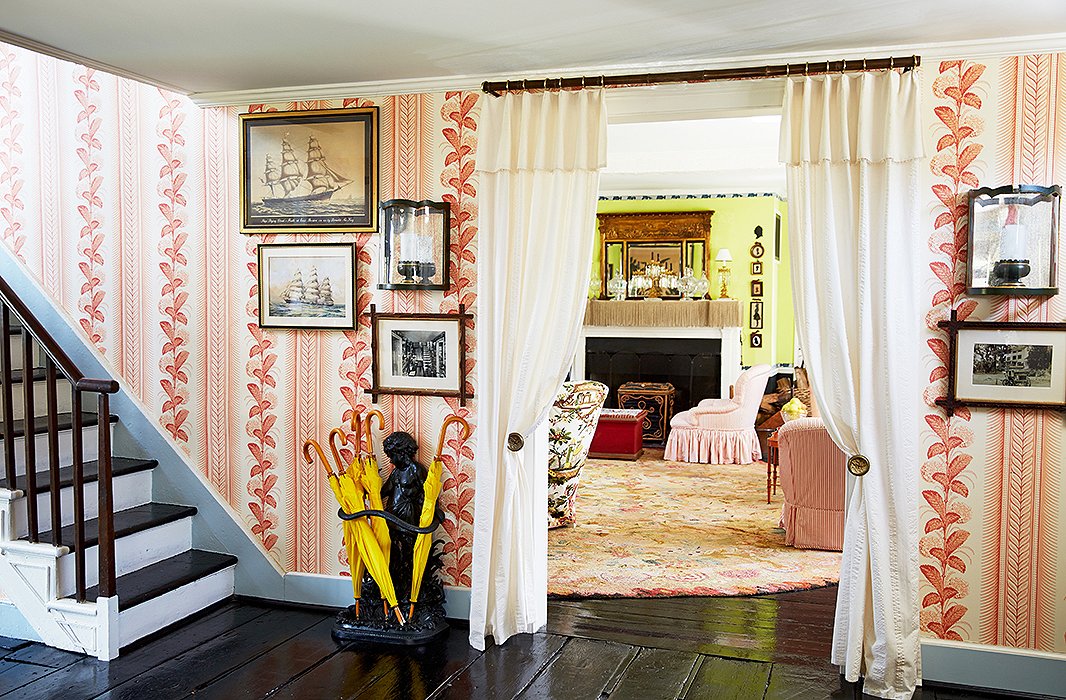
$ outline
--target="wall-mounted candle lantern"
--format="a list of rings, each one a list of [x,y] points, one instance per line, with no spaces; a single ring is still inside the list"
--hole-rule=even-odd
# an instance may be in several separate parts
[[[398,290],[449,290],[449,244],[450,212],[448,203],[394,199],[381,203],[382,249],[382,267],[379,288]]]
[[[1049,296],[1058,294],[1056,268],[1061,188],[1022,185],[977,189],[969,191],[969,231],[967,292],[971,294]]]

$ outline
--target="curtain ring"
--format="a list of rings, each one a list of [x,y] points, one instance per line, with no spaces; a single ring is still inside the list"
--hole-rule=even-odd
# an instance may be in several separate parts
[[[511,81],[506,79],[505,83],[504,90],[508,92],[511,91]]]
[[[867,59],[864,57],[862,60],[862,69],[864,72],[867,71]]]
[[[586,79],[585,76],[581,76],[581,81],[580,86],[581,84],[581,89],[584,90],[585,88],[585,83]]]
[[[605,87],[605,76],[601,74],[600,79],[600,87],[603,88]]]
[[[809,68],[809,62],[805,62],[804,67],[804,74],[808,76],[809,76],[810,73]]]
[[[789,77],[790,73],[790,64],[786,63],[785,66],[785,78]]]
[[[889,61],[889,70],[893,70],[894,68],[894,57],[890,56]]]

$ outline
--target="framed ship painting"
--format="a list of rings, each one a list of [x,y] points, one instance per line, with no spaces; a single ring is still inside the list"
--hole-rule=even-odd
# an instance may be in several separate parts
[[[323,243],[319,244],[262,244],[258,245],[259,305],[259,323],[260,327],[311,329],[351,329],[355,327],[355,243]]]
[[[378,107],[241,114],[240,211],[242,233],[273,233],[319,231],[375,231],[377,227],[378,197]]]

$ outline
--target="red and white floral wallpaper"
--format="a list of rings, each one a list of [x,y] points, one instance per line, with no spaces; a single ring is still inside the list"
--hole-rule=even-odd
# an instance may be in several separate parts
[[[1066,308],[1061,295],[1049,299],[995,298],[980,301],[966,297],[964,279],[967,237],[967,191],[973,187],[1012,184],[1062,184],[1066,173],[1066,54],[1015,57],[994,61],[945,61],[926,66],[930,167],[929,195],[930,307],[926,318],[928,373],[926,431],[923,456],[922,627],[927,634],[945,639],[1066,653],[1066,542],[1058,527],[1066,521],[1066,495],[1063,482],[1063,418],[1055,413],[1007,409],[958,411],[949,419],[933,402],[946,391],[948,346],[935,324],[955,309],[960,317],[975,320],[1066,321]]]
[[[335,507],[317,468],[305,465],[297,451],[304,438],[343,424],[353,408],[369,406],[369,333],[364,321],[353,332],[265,331],[257,327],[255,245],[262,240],[357,240],[360,311],[371,303],[399,311],[450,311],[462,303],[476,312],[477,188],[474,166],[478,129],[478,96],[469,92],[247,106],[249,111],[376,105],[381,108],[381,196],[442,199],[452,203],[452,290],[448,293],[383,293],[375,289],[377,245],[373,234],[247,237],[237,231],[237,109],[199,109],[185,99],[133,82],[0,44],[0,240],[26,263],[156,419],[280,564],[288,570],[337,574],[345,570]],[[961,411],[949,420],[932,401],[945,390],[947,347],[935,324],[953,308],[964,318],[1066,320],[1063,299],[975,301],[965,296],[966,192],[971,187],[1011,183],[1062,184],[1066,171],[1066,55],[1044,55],[984,62],[950,61],[927,64],[925,70],[928,149],[928,254],[914,259],[928,269],[926,428],[922,459],[922,624],[925,634],[949,639],[1066,652],[1066,539],[1058,533],[1066,518],[1061,417],[1024,410]],[[470,585],[474,432],[467,442],[452,438],[445,452],[445,580],[452,585]],[[463,409],[441,398],[384,397],[381,404],[388,428],[416,434],[428,459],[442,418],[454,410],[476,422],[476,400]],[[468,372],[476,363],[476,326],[469,334]]]
[[[0,43],[0,240],[23,260],[150,413],[282,567],[293,572],[347,573],[335,503],[318,465],[305,465],[299,450],[303,440],[347,423],[353,408],[370,406],[370,340],[365,318],[353,332],[266,330],[258,328],[256,243],[267,241],[356,241],[359,307],[401,311],[452,311],[461,303],[476,314],[477,186],[474,168],[478,128],[478,94],[452,93],[319,101],[201,110],[184,97]],[[373,105],[380,107],[381,198],[441,199],[452,203],[450,293],[395,293],[376,290],[377,239],[373,234],[242,235],[238,229],[238,112]],[[453,434],[443,454],[447,475],[441,502],[449,515],[439,535],[444,541],[444,579],[449,585],[470,585],[474,428],[473,436],[462,442]],[[476,399],[462,409],[453,401],[430,397],[382,397],[387,431],[404,429],[418,437],[424,460],[430,459],[443,417],[456,411],[476,425]],[[470,381],[476,360],[476,324],[467,332]]]

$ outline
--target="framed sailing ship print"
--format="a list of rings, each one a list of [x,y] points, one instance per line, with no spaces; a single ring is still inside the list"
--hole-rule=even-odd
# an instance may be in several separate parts
[[[240,167],[240,212],[242,233],[273,233],[319,231],[375,231],[377,227],[378,197],[378,107],[348,109],[250,113],[240,115],[241,154]]]
[[[322,243],[318,244],[259,244],[258,249],[258,263],[259,323],[260,327],[311,329],[351,329],[355,327],[355,243]]]

